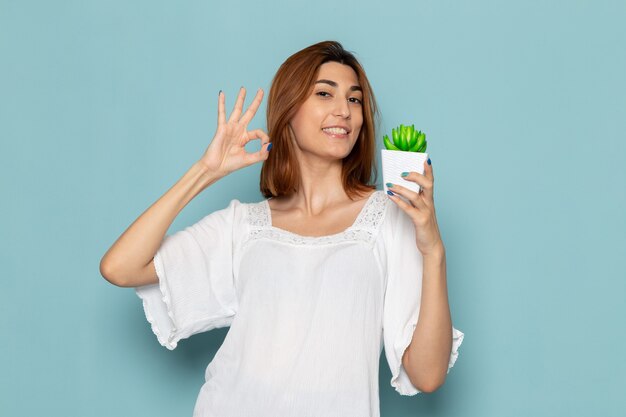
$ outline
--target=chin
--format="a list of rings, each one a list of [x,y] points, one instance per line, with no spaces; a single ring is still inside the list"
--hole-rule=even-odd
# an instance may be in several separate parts
[[[337,159],[342,160],[349,156],[352,150],[352,148],[348,150],[343,150],[335,152],[333,152],[331,156],[335,158],[333,159]]]

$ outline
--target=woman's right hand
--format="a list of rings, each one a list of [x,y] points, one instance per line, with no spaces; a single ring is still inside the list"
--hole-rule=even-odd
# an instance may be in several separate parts
[[[259,107],[263,97],[263,90],[259,89],[253,101],[243,115],[242,114],[246,91],[241,87],[233,112],[226,121],[225,106],[225,96],[223,92],[219,92],[218,105],[218,126],[214,137],[204,154],[200,160],[209,170],[218,176],[223,177],[236,170],[266,159],[269,154],[268,145],[270,141],[269,136],[260,128],[248,132],[247,127]],[[250,153],[246,152],[245,145],[252,139],[261,139],[261,148],[258,152]]]

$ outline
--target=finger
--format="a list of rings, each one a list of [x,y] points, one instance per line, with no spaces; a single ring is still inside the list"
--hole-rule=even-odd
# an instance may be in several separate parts
[[[432,164],[432,163],[429,157],[424,163],[424,176],[428,179],[430,180],[430,187],[428,188],[422,188],[424,189],[424,193],[428,198],[432,200],[433,199],[434,187],[434,178]]]
[[[399,195],[396,195],[393,191],[390,195],[389,192],[387,194],[389,198],[401,208],[408,215],[412,218],[413,216],[412,214],[415,209],[412,205],[403,200]]]
[[[225,110],[225,98],[224,94],[221,89],[218,95],[218,126],[222,125],[226,123]]]
[[[252,153],[247,153],[244,155],[244,159],[248,165],[267,159],[269,155],[270,150],[272,146],[271,142],[267,144],[263,143],[260,150],[256,152]]]
[[[410,202],[415,208],[422,210],[427,208],[427,206],[422,195],[415,192],[407,188],[397,184],[388,183],[387,186],[394,194],[400,195]]]
[[[418,184],[423,191],[422,195],[430,200],[433,200],[433,179],[426,176],[417,172],[409,172],[407,176],[403,177],[406,180],[414,182]]]
[[[264,93],[262,89],[259,89],[256,95],[251,104],[241,119],[241,123],[247,125],[251,121],[259,107],[262,101]]]
[[[243,106],[245,99],[246,91],[243,85],[240,89],[233,111],[230,116],[228,121],[229,123],[238,121],[242,112]]]
[[[246,143],[254,139],[261,139],[261,146],[265,145],[265,144],[270,142],[270,139],[268,135],[261,129],[254,129],[256,130],[248,131],[247,134],[247,138]]]

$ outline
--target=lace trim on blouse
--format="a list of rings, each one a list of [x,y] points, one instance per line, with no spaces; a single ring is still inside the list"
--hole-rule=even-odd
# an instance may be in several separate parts
[[[246,204],[247,212],[247,220],[251,227],[249,236],[247,240],[254,240],[264,238],[275,240],[294,245],[317,245],[334,244],[347,241],[361,241],[367,243],[372,243],[383,220],[386,210],[388,198],[383,191],[377,190],[370,195],[353,224],[342,232],[324,236],[303,236],[271,225],[271,210],[267,199],[257,203]]]

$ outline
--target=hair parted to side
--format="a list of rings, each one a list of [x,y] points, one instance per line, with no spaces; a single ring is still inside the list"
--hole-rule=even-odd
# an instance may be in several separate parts
[[[374,183],[378,175],[375,163],[376,129],[375,119],[380,117],[373,92],[364,70],[354,55],[344,49],[340,43],[335,41],[323,41],[301,50],[289,57],[279,68],[272,82],[267,103],[267,130],[273,144],[272,150],[262,166],[260,180],[260,190],[265,198],[291,195],[299,189],[300,173],[289,131],[289,122],[310,94],[321,65],[327,62],[336,62],[350,66],[356,72],[363,94],[363,124],[356,142],[350,154],[344,158],[342,169],[342,181],[344,189],[349,197],[353,198],[362,192],[377,188],[372,183],[372,172]]]

